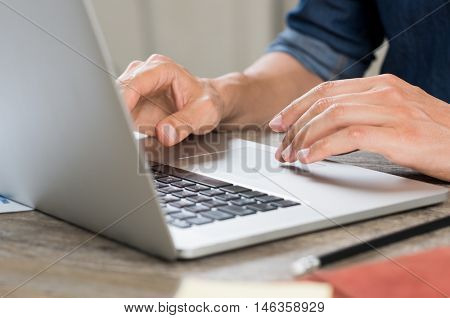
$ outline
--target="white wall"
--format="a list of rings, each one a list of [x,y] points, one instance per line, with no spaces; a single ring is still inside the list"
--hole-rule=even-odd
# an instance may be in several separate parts
[[[265,48],[282,26],[283,16],[283,4],[295,1],[292,0],[148,0],[94,0],[94,4],[118,70],[122,70],[132,59],[143,59],[153,53],[160,53],[170,56],[200,76],[213,76],[234,70],[240,70],[249,64],[264,52]]]
[[[133,58],[140,58],[144,57],[149,49],[145,34],[147,33],[144,21],[145,15],[142,14],[142,7],[147,0],[93,0],[97,15],[107,41],[113,60],[118,71],[122,70],[125,65]]]
[[[215,76],[232,71],[241,70],[261,55],[268,44],[283,27],[284,16],[286,11],[296,4],[298,0],[93,0],[95,6],[115,63],[117,73],[121,72],[132,59],[144,59],[153,53],[160,53],[171,57],[198,76]],[[379,65],[375,65],[370,74],[376,73]]]

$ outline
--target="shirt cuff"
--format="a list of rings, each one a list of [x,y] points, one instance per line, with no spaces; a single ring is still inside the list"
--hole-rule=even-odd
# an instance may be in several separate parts
[[[272,44],[268,47],[267,52],[283,52],[288,54],[296,59],[309,70],[319,76],[325,81],[343,79],[349,78],[362,77],[368,67],[359,61],[339,53],[334,50],[324,42],[287,28],[281,33],[278,36]]]

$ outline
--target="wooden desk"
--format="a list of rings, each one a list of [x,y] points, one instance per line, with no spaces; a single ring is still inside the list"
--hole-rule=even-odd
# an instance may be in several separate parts
[[[16,290],[8,295],[14,297],[169,297],[173,295],[181,279],[190,276],[212,279],[269,281],[291,279],[289,268],[293,261],[303,255],[328,251],[354,243],[355,239],[342,229],[331,229],[260,245],[192,261],[169,263],[157,259],[101,237],[96,238],[69,256],[63,256],[93,234],[38,212],[22,213],[0,215],[0,294],[4,295],[14,289]],[[346,228],[359,237],[366,239],[411,225],[441,217],[450,212],[450,201],[445,204],[424,208],[350,225]],[[356,153],[336,158],[337,161],[444,185],[449,187],[450,185],[421,175],[409,170],[390,164],[380,156],[364,153]],[[450,228],[417,237],[380,249],[384,254],[391,257],[398,255],[450,244]],[[335,265],[340,266],[369,260],[382,259],[381,255],[376,252],[371,252]],[[277,145],[280,136],[273,135],[261,141]],[[63,259],[52,266],[48,266],[61,258]]]

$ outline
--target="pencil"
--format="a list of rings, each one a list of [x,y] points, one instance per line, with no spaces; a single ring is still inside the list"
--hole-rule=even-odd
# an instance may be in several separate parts
[[[450,215],[433,221],[424,223],[391,233],[366,241],[353,245],[328,253],[316,256],[312,255],[300,258],[292,264],[292,271],[295,276],[300,276],[320,268],[339,261],[374,249],[392,244],[409,238],[427,233],[450,226]]]

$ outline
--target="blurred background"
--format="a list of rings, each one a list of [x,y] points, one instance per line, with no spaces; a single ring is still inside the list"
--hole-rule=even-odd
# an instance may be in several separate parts
[[[229,72],[242,70],[263,54],[266,47],[284,27],[285,14],[297,4],[298,0],[125,0],[93,0],[95,8],[113,58],[116,73],[120,74],[132,60],[138,59],[145,60],[150,54],[157,53],[167,55],[186,67],[196,75],[204,77],[213,77]],[[370,75],[378,73],[381,61],[380,57],[369,71]],[[384,55],[383,49],[378,55]]]

